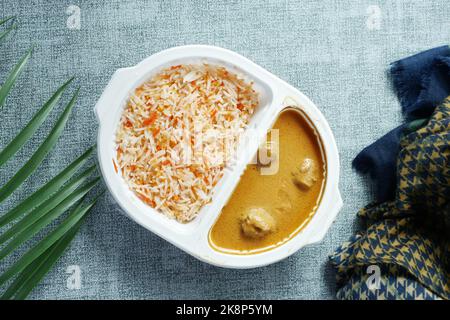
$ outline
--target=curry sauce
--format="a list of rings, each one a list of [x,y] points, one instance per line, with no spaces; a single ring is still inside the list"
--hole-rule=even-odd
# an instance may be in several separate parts
[[[274,174],[262,175],[261,171],[264,167],[261,163],[249,164],[242,176],[239,183],[210,231],[209,238],[210,244],[218,251],[237,254],[249,254],[267,250],[283,244],[300,231],[308,222],[316,210],[322,195],[326,177],[326,162],[320,139],[313,128],[303,114],[295,109],[289,108],[282,111],[272,129],[278,129],[278,151],[276,155],[278,163],[278,169]]]

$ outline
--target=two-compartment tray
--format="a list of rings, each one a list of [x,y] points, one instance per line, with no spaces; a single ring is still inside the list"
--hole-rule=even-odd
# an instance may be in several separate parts
[[[214,265],[232,268],[249,268],[267,265],[285,258],[305,246],[322,240],[342,206],[342,200],[338,189],[339,173],[339,158],[336,143],[328,123],[317,107],[304,95],[296,89],[256,64],[237,53],[217,47],[201,45],[190,45],[177,47],[162,51],[149,57],[133,67],[120,69],[115,72],[95,107],[95,112],[99,121],[98,144],[98,158],[102,174],[109,190],[122,209],[136,222],[188,253],[201,260]],[[121,176],[115,172],[112,159],[116,158],[114,137],[124,108],[133,90],[163,68],[173,65],[203,62],[224,66],[247,80],[254,82],[254,89],[259,92],[260,104],[251,118],[248,128],[244,134],[245,146],[238,146],[237,157],[238,161],[226,169],[220,182],[215,186],[211,203],[203,207],[196,218],[187,224],[182,224],[163,215],[144,203],[130,190]],[[213,249],[208,242],[209,231],[238,183],[242,174],[256,152],[260,143],[265,137],[279,113],[287,106],[297,108],[303,111],[320,136],[325,154],[327,174],[323,195],[317,210],[309,223],[291,239],[279,247],[260,253],[248,255],[236,255],[223,253]],[[258,139],[245,139],[245,135],[250,133]]]

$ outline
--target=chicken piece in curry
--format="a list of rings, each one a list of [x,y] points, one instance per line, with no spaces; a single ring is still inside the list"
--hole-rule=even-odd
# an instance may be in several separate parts
[[[297,186],[305,190],[309,189],[317,182],[319,178],[319,174],[317,166],[317,163],[313,160],[309,158],[305,158],[301,164],[298,169],[296,169],[292,172],[293,176],[294,182]]]
[[[260,174],[272,164],[257,158],[257,163],[248,165],[237,186],[211,230],[209,236],[210,244],[218,251],[237,254],[251,254],[271,249],[284,243],[298,233],[309,221],[315,212],[320,201],[325,183],[326,173],[324,154],[320,140],[314,129],[310,124],[301,111],[291,108],[287,108],[280,114],[273,127],[278,130],[278,141],[265,143],[261,148],[267,149],[269,158],[277,162],[277,171],[271,174]]]
[[[275,227],[275,221],[271,215],[263,208],[252,208],[243,214],[241,222],[241,226],[243,234],[247,237],[254,238],[261,238],[269,233],[274,231]]]

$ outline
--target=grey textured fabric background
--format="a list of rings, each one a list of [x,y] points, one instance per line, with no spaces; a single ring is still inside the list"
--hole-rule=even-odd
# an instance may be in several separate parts
[[[108,194],[96,207],[69,250],[30,297],[37,299],[47,298],[66,299],[91,298],[164,298],[185,299],[208,298],[289,298],[333,298],[335,293],[334,273],[328,264],[327,257],[338,245],[349,238],[357,227],[356,211],[372,198],[368,182],[352,170],[351,161],[359,150],[401,122],[399,105],[387,79],[387,67],[390,62],[428,48],[448,43],[450,26],[450,4],[448,0],[366,1],[331,0],[325,1],[160,1],[20,1],[0,0],[0,16],[17,15],[20,27],[0,48],[0,81],[29,46],[35,44],[35,53],[0,114],[0,147],[4,146],[61,83],[72,75],[77,77],[76,83],[82,86],[81,97],[64,133],[58,144],[38,170],[9,201],[0,207],[2,211],[49,179],[95,141],[97,126],[92,108],[116,68],[134,65],[146,57],[163,49],[184,44],[206,44],[222,46],[244,55],[301,90],[315,102],[326,116],[334,132],[341,155],[341,190],[345,204],[336,221],[322,243],[304,249],[282,262],[263,268],[241,271],[216,268],[198,261],[126,218]],[[46,125],[6,169],[0,172],[0,183],[4,183],[32,152],[54,122],[58,112],[53,112]],[[71,265],[80,265],[82,282],[79,290],[67,289],[67,268]],[[67,8],[73,4],[81,9],[81,30],[67,28]],[[373,22],[379,13],[381,20]]]

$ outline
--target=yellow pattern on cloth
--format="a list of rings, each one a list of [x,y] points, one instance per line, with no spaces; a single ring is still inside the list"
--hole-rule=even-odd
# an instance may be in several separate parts
[[[450,96],[435,111],[427,124],[418,130],[402,137],[397,165],[397,187],[395,201],[370,205],[360,210],[359,215],[367,221],[368,227],[365,232],[359,234],[336,251],[330,258],[338,273],[338,281],[342,285],[338,297],[354,299],[371,297],[381,299],[395,298],[400,299],[417,298],[417,293],[423,298],[437,298],[450,299]],[[363,280],[368,277],[363,268],[370,265],[383,266],[385,286],[379,293],[370,292]],[[411,287],[424,289],[411,293]],[[399,280],[409,282],[405,285],[398,285]]]

